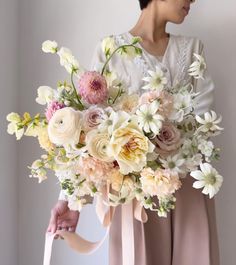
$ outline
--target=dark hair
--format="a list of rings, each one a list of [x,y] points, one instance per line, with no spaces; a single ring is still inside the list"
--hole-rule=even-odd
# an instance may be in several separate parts
[[[147,7],[148,5],[152,0],[139,0],[139,2],[141,10]]]

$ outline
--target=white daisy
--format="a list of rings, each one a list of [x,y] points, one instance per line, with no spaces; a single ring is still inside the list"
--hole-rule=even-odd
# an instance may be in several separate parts
[[[198,54],[194,53],[194,57],[195,56],[197,60],[194,61],[189,67],[188,71],[189,75],[195,77],[193,78],[200,79],[198,78],[204,79],[203,76],[204,73],[206,68],[206,64],[203,56],[202,56]]]
[[[198,115],[196,115],[196,119],[198,123],[202,124],[196,131],[195,133],[202,132],[206,133],[207,132],[211,131],[212,132],[224,130],[224,128],[219,127],[217,124],[221,122],[222,118],[221,115],[218,119],[215,112],[211,110],[211,114],[210,112],[206,112],[204,115],[204,118],[202,118]]]
[[[146,77],[142,78],[144,79],[141,79],[149,83],[144,86],[142,88],[142,89],[146,89],[157,90],[161,91],[167,83],[167,79],[164,75],[163,71],[157,66],[155,66],[156,70],[157,71],[153,71],[149,70],[148,72],[150,76]]]
[[[194,178],[198,180],[194,182],[192,186],[197,189],[204,187],[204,188],[202,191],[203,194],[209,194],[209,197],[212,198],[219,190],[221,186],[223,181],[223,177],[220,175],[218,173],[215,168],[214,168],[208,163],[201,163],[200,165],[200,169],[202,170],[197,170],[190,173],[190,175]]]
[[[145,104],[142,104],[136,112],[138,119],[139,124],[143,129],[146,133],[152,132],[156,135],[158,134],[162,126],[162,121],[165,119],[161,115],[157,113],[157,111],[159,107],[159,102],[156,100],[153,101],[153,102]]]
[[[169,169],[174,172],[177,173],[184,173],[183,169],[182,167],[185,161],[186,160],[182,158],[178,155],[180,154],[177,154],[173,156],[169,156],[165,159],[161,159],[160,157],[160,161],[162,162],[162,166],[167,169]]]

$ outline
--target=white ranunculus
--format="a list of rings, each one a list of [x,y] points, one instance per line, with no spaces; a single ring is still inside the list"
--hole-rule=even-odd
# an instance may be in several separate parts
[[[53,53],[53,54],[57,52],[58,45],[56,41],[52,41],[49,40],[45,41],[42,43],[42,48],[43,52],[48,53]]]
[[[88,149],[89,154],[98,159],[107,162],[111,162],[115,159],[110,156],[108,156],[107,149],[108,143],[109,145],[110,138],[108,134],[109,133],[99,133],[99,131],[97,130],[92,130],[88,132],[86,136],[86,145]]]
[[[72,53],[69,49],[65,47],[61,47],[59,51],[56,53],[59,55],[60,59],[60,64],[65,67],[68,72],[71,73],[73,69],[74,70],[78,70],[79,68],[79,64],[78,62],[72,54]]]
[[[44,105],[50,103],[54,98],[54,91],[51,87],[47,86],[40,86],[37,91],[38,95],[37,99],[36,97],[36,102],[41,105]]]
[[[81,130],[82,122],[82,114],[80,111],[76,111],[72,108],[70,107],[66,107],[56,111],[53,116],[50,120],[48,126],[48,132],[49,138],[51,142],[57,145],[65,145],[70,144],[74,146],[75,145],[79,142]]]

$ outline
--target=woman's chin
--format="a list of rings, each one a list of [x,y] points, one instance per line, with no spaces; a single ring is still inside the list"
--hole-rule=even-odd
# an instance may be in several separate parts
[[[180,16],[171,20],[172,23],[179,24],[183,23],[184,20],[186,16]]]

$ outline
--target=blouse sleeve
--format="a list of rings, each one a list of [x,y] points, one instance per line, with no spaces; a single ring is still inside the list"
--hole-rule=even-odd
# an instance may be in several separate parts
[[[195,98],[195,103],[196,103],[195,107],[194,112],[197,116],[203,114],[208,111],[213,107],[214,97],[214,92],[215,86],[210,74],[208,71],[208,66],[206,61],[204,49],[204,45],[200,39],[199,47],[200,51],[199,53],[204,59],[206,63],[207,67],[204,74],[204,79],[198,78],[200,79],[194,79],[194,91],[196,92],[200,92]]]

